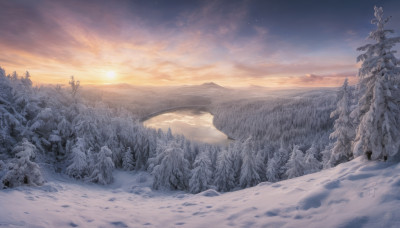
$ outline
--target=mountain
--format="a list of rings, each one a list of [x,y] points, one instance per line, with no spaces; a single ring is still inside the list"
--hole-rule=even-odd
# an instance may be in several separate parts
[[[204,83],[200,86],[202,87],[207,88],[224,89],[225,89],[225,88],[213,82],[209,82],[208,83]]]

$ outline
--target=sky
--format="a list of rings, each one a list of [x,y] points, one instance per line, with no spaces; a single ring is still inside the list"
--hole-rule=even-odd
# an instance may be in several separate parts
[[[70,0],[66,1],[52,0],[0,0],[0,66],[10,73],[16,70],[22,76],[26,70],[30,72],[33,82],[37,84],[66,84],[72,74],[83,84],[99,84],[122,83],[151,86],[199,84],[212,81],[224,86],[243,86],[254,85],[272,87],[325,87],[341,85],[346,77],[354,84],[357,79],[357,70],[361,65],[355,61],[358,54],[356,48],[369,42],[366,38],[374,27],[370,22],[373,17],[373,5],[383,6],[385,14],[393,16],[387,27],[400,31],[400,0],[245,0],[241,1],[231,0],[199,1],[179,0],[158,1],[146,0]]]

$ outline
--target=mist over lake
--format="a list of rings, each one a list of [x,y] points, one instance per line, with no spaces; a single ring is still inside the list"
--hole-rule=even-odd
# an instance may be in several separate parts
[[[187,139],[192,140],[198,142],[202,142],[212,144],[226,144],[230,141],[226,135],[222,132],[217,129],[213,124],[213,115],[209,113],[204,111],[192,110],[178,110],[170,112],[161,114],[153,117],[143,122],[144,126],[157,129],[162,129],[165,133],[168,131],[169,127],[174,135],[184,135]]]

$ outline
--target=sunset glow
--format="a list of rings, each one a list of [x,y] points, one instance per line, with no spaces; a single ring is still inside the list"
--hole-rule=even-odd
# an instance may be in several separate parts
[[[107,78],[110,80],[114,80],[116,76],[115,72],[113,71],[108,71],[107,74]]]
[[[364,43],[371,26],[368,22],[373,4],[369,5],[362,1],[363,5],[359,7],[357,1],[347,4],[345,10],[337,0],[325,3],[315,1],[311,4],[304,4],[297,1],[281,4],[276,1],[189,1],[185,2],[131,1],[50,1],[46,0],[34,1],[0,1],[0,47],[1,51],[0,64],[8,72],[16,71],[21,74],[27,70],[31,73],[34,83],[66,83],[72,74],[84,84],[125,83],[140,85],[169,85],[198,84],[211,81],[228,86],[238,86],[259,85],[272,87],[305,86],[339,86],[347,76],[351,83],[355,83],[358,66],[356,60],[357,53],[356,48]],[[395,12],[399,7],[391,7],[400,3],[392,1],[383,5],[393,17],[392,23],[399,23],[399,12]]]

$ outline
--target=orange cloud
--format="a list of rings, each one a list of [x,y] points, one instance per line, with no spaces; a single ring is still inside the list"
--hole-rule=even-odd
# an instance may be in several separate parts
[[[300,47],[277,40],[264,28],[253,25],[254,36],[236,38],[247,14],[247,7],[235,5],[227,15],[220,12],[223,8],[218,1],[206,4],[197,12],[183,12],[177,16],[176,26],[172,27],[150,24],[143,18],[133,15],[124,7],[125,1],[118,7],[108,3],[107,7],[84,1],[60,2],[45,1],[43,5],[20,5],[9,2],[0,2],[0,7],[9,9],[0,15],[0,28],[2,32],[0,39],[0,65],[8,70],[22,72],[29,70],[34,81],[38,83],[66,83],[72,74],[84,84],[127,83],[142,85],[161,85],[194,84],[212,81],[225,85],[236,86],[254,84],[268,86],[339,86],[344,77],[340,72],[356,72],[357,65],[341,60],[343,56],[327,58],[322,61],[320,56],[305,55],[305,51]],[[116,71],[116,79],[110,82],[106,75],[108,71]]]

